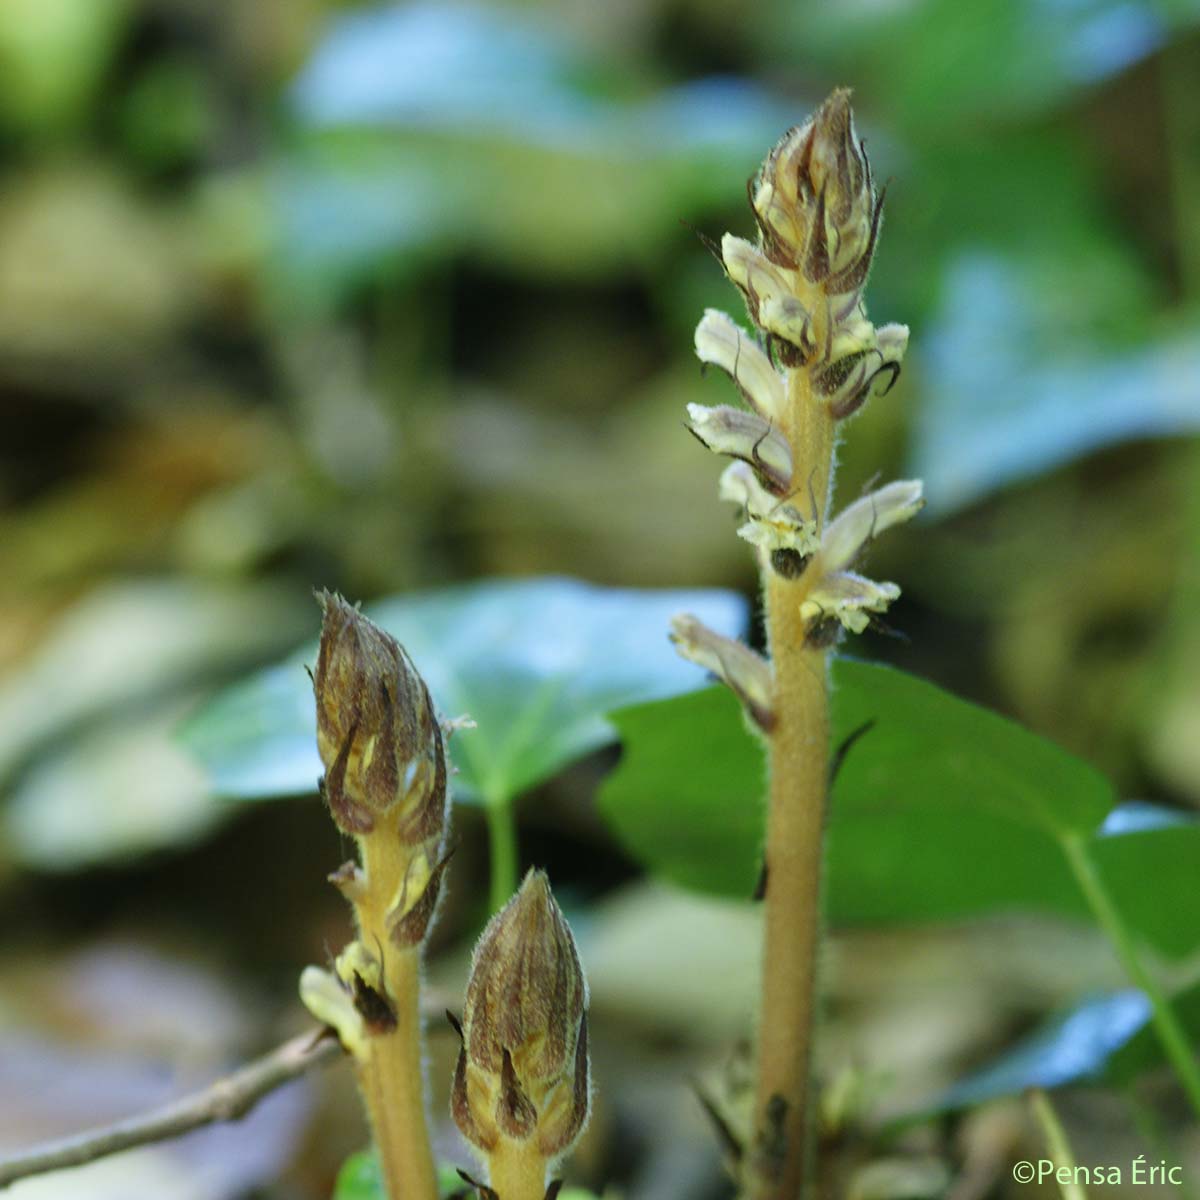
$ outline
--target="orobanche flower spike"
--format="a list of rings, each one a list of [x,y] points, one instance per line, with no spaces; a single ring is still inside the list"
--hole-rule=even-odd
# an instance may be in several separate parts
[[[427,1132],[419,1007],[421,949],[433,918],[447,861],[444,851],[448,796],[444,733],[423,680],[400,644],[338,596],[319,594],[324,620],[314,680],[318,749],[326,771],[320,789],[338,829],[357,840],[360,862],[347,862],[329,877],[354,908],[358,936],[335,959],[332,971],[307,967],[300,980],[301,999],[315,1016],[334,1029],[355,1061],[389,1195],[436,1200],[436,1176]]]
[[[676,618],[670,635],[680,653],[713,673],[735,693],[770,754],[770,801],[764,869],[765,945],[754,1112],[738,1161],[743,1200],[794,1200],[811,1168],[809,1087],[824,826],[829,765],[828,653],[846,632],[860,633],[901,594],[896,583],[872,581],[856,571],[867,545],[885,530],[916,515],[923,503],[920,481],[893,482],[851,503],[830,520],[836,444],[847,419],[892,388],[899,375],[909,335],[905,325],[871,323],[863,296],[882,227],[883,200],[853,121],[848,91],[838,89],[805,123],[784,134],[748,187],[758,241],[725,234],[718,253],[726,274],[742,295],[752,332],[717,310],[707,310],[694,333],[697,357],[728,374],[746,408],[688,406],[687,427],[708,449],[733,460],[720,476],[719,494],[742,511],[738,535],[757,550],[764,597],[770,660],[686,617]]]

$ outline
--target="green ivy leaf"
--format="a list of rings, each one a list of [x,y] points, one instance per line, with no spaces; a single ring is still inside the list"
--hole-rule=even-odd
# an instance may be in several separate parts
[[[469,713],[479,727],[455,734],[451,741],[455,798],[497,804],[506,802],[584,754],[613,741],[614,732],[604,715],[616,707],[680,693],[701,682],[693,667],[676,656],[665,635],[670,617],[686,609],[723,633],[737,633],[746,623],[746,601],[733,593],[718,591],[649,591],[603,588],[560,577],[483,583],[394,598],[366,608],[368,615],[403,643],[427,681],[439,710],[450,717]],[[182,740],[207,770],[216,793],[227,797],[256,798],[312,792],[322,771],[315,747],[315,707],[304,665],[316,662],[315,641],[280,665],[258,673],[218,696],[183,726]]]
[[[886,667],[841,658],[833,665],[833,745],[871,721],[872,726],[850,749],[835,785],[830,814],[827,901],[831,919],[840,924],[950,920],[1004,910],[1035,910],[1082,918],[1090,915],[1060,847],[1064,838],[1084,835],[1118,907],[1133,930],[1164,953],[1181,957],[1200,943],[1200,895],[1194,887],[1194,864],[1200,851],[1200,825],[1187,824],[1142,828],[1118,821],[1109,784],[1094,768],[1008,720],[954,697],[933,685]],[[632,708],[613,714],[625,747],[620,765],[600,789],[599,806],[625,848],[658,875],[684,886],[725,896],[749,897],[758,874],[763,833],[762,756],[758,743],[744,728],[735,699],[720,688]],[[1155,880],[1154,897],[1144,895],[1150,878]]]
[[[764,829],[761,795],[764,787],[764,758],[754,737],[745,730],[737,701],[725,689],[714,687],[675,699],[627,708],[611,714],[623,744],[620,765],[603,783],[597,800],[601,811],[624,847],[658,876],[685,887],[722,896],[746,898],[752,894],[759,873]]]
[[[1050,836],[1095,830],[1112,804],[1110,786],[1093,768],[1008,720],[956,698],[929,683],[886,667],[840,658],[834,666],[833,745],[869,723],[872,727],[850,750],[839,775],[831,820],[831,903],[843,919],[874,920],[897,914],[897,875],[908,877],[906,917],[954,916],[972,896],[982,909],[1013,894],[1048,899],[1058,890],[1032,881],[1014,891],[1012,871],[1037,843],[1026,827]],[[757,874],[762,835],[762,753],[739,719],[736,702],[720,688],[625,710],[612,714],[626,748],[621,764],[602,789],[600,806],[627,847],[669,879],[723,895],[748,895]],[[1055,844],[1047,841],[1032,858],[1039,875],[1063,871]]]
[[[1038,330],[1047,324],[1045,312],[1068,290],[1063,277],[1068,265],[1047,280],[998,256],[976,252],[960,255],[947,269],[942,311],[934,320],[923,351],[928,385],[916,423],[912,472],[923,479],[941,514],[961,508],[998,489],[1038,475],[1111,444],[1130,439],[1187,435],[1200,427],[1200,411],[1193,400],[1200,386],[1200,354],[1190,330],[1123,346],[1104,343],[1100,329],[1072,333],[1056,321],[1061,340],[1050,348],[1039,343]],[[1128,278],[1118,261],[1106,262],[1103,277],[1085,286],[1092,303],[1107,283]],[[1133,296],[1137,289],[1130,283],[1124,294]],[[1109,314],[1118,306],[1115,297],[1108,306]]]

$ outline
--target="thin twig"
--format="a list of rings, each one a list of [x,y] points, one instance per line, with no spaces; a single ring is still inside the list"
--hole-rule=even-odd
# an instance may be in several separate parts
[[[23,1178],[80,1165],[135,1147],[172,1138],[210,1124],[240,1119],[270,1092],[343,1054],[337,1039],[315,1029],[293,1039],[264,1056],[219,1079],[202,1090],[169,1103],[158,1109],[91,1131],[52,1141],[0,1160],[0,1189]]]
[[[1200,1117],[1200,1067],[1187,1035],[1159,982],[1143,962],[1140,949],[1097,866],[1086,839],[1080,834],[1071,833],[1060,836],[1060,843],[1073,874],[1096,919],[1129,977],[1145,994],[1151,1005],[1151,1023],[1169,1064],[1173,1067],[1194,1112]]]

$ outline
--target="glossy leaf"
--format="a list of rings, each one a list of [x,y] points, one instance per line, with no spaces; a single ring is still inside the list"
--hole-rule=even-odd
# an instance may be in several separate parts
[[[1089,998],[1052,1021],[979,1071],[950,1087],[921,1113],[930,1113],[975,1106],[1003,1096],[1018,1095],[1033,1087],[1048,1089],[1101,1078],[1113,1053],[1131,1039],[1149,1020],[1151,1005],[1143,993],[1133,988],[1108,995]]]
[[[885,753],[864,764],[875,730],[871,730],[850,751],[838,783],[829,820],[827,903],[835,924],[951,919],[1007,907],[1046,907],[1080,916],[1085,910],[1054,841],[1030,831],[1025,823],[973,803],[974,789],[957,799],[949,788],[909,787],[902,770],[895,770]],[[643,706],[613,714],[624,743],[621,764],[600,790],[599,806],[625,848],[658,875],[684,886],[724,896],[749,897],[759,874],[764,828],[762,756],[730,694],[716,688],[668,702]],[[934,737],[920,749],[937,759],[958,754],[968,775],[973,757]],[[844,736],[855,728],[837,716],[855,684],[839,682],[834,718],[837,735]],[[878,796],[869,790],[876,775],[884,781]],[[860,775],[847,776],[856,760]]]
[[[1045,833],[1095,829],[1112,804],[1108,784],[1092,768],[1007,720],[958,699],[925,682],[886,667],[841,658],[834,667],[833,720],[835,746],[869,721],[874,725],[849,752],[839,776],[831,821],[835,865],[846,851],[854,887],[843,887],[837,869],[832,870],[833,903],[854,919],[885,918],[894,908],[891,874],[921,856],[920,886],[910,887],[911,901],[930,917],[957,906],[971,892],[982,902],[1003,897],[1010,883],[1006,872],[982,868],[963,881],[961,853],[975,845],[982,852],[996,835],[1016,855],[1027,840],[1020,825]],[[746,895],[757,874],[758,849],[762,838],[762,757],[757,743],[745,731],[733,701],[715,689],[670,702],[647,705],[613,714],[626,748],[621,764],[604,786],[600,805],[622,837],[674,881],[727,895]],[[871,845],[870,857],[855,854],[859,842]],[[1049,846],[1046,863],[1057,861],[1057,849]]]
[[[455,797],[501,803],[548,777],[574,759],[613,740],[613,730],[603,714],[626,704],[677,694],[702,682],[695,669],[675,656],[665,634],[671,615],[691,610],[713,627],[733,635],[746,623],[746,602],[734,593],[715,591],[644,591],[603,588],[564,578],[544,578],[478,584],[396,598],[364,610],[405,646],[426,679],[440,711],[449,716],[470,715],[479,727],[453,735],[450,752],[459,772],[454,781]],[[251,798],[311,792],[322,770],[315,748],[315,709],[304,665],[315,663],[316,645],[311,642],[282,665],[261,672],[217,697],[185,726],[183,740],[205,766],[219,795]]]
[[[898,804],[927,805],[957,809],[981,810],[1055,834],[1094,831],[1114,803],[1111,785],[1095,768],[1008,719],[956,697],[930,683],[894,669],[851,659],[839,659],[834,666],[833,723],[835,745],[869,721],[875,723],[859,746],[852,751],[838,777],[838,793],[867,815]]]
[[[1151,1022],[1151,1007],[1146,995],[1137,989],[1127,989],[1106,995],[1089,997],[1066,1012],[1055,1016],[1042,1028],[938,1096],[930,1105],[921,1107],[921,1115],[977,1105],[1002,1096],[1019,1095],[1031,1087],[1052,1088],[1090,1082],[1127,1086],[1144,1072],[1161,1067],[1165,1061],[1162,1044]],[[1193,1041],[1200,1036],[1200,986],[1193,986],[1172,998],[1171,1003],[1179,1022]]]
[[[1182,956],[1200,944],[1200,898],[1193,884],[1200,825],[1111,818],[1102,826],[1113,799],[1108,784],[1093,768],[1011,722],[891,668],[843,659],[834,663],[833,741],[837,745],[870,720],[875,723],[849,750],[836,782],[829,821],[827,896],[831,919],[842,924],[947,920],[1000,911],[1035,910],[1084,919],[1090,915],[1059,845],[1071,833],[1096,834],[1091,848],[1117,904],[1136,933],[1166,954]],[[621,763],[602,788],[599,806],[625,848],[657,874],[675,883],[726,896],[749,896],[758,876],[763,829],[762,756],[757,742],[745,731],[736,702],[725,691],[711,690],[613,714],[625,745]]]
[[[726,689],[713,687],[675,700],[632,707],[611,714],[623,744],[620,764],[601,787],[597,804],[624,847],[660,878],[695,890],[733,898],[751,897],[759,874],[764,828],[762,792],[765,786],[765,762],[756,739],[745,729],[739,704]]]

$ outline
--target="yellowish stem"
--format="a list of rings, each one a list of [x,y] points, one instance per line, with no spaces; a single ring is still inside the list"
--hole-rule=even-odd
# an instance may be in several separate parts
[[[800,1195],[809,1171],[809,1086],[815,1016],[823,836],[826,810],[829,730],[826,650],[807,649],[800,606],[813,582],[807,575],[791,581],[764,566],[768,635],[775,682],[774,705],[777,723],[770,736],[770,785],[767,842],[763,982],[759,1032],[754,1151],[745,1190],[755,1200],[793,1200]],[[806,505],[810,494],[818,507],[817,520],[824,527],[832,478],[835,426],[825,407],[811,395],[808,374],[799,370],[788,373],[788,413],[782,430],[792,446],[795,481],[803,490],[797,499]]]
[[[1034,1089],[1029,1093],[1034,1114],[1042,1130],[1051,1159],[1058,1169],[1066,1168],[1066,1172],[1061,1178],[1054,1172],[1064,1200],[1087,1200],[1087,1193],[1081,1182],[1076,1179],[1077,1164],[1065,1130],[1046,1092],[1041,1089]]]
[[[501,1139],[496,1149],[488,1156],[489,1184],[501,1200],[544,1200],[546,1185],[547,1161],[538,1151],[535,1143],[519,1143]]]
[[[383,822],[372,834],[361,839],[365,888],[355,903],[361,942],[368,951],[382,955],[385,991],[397,1017],[393,1031],[367,1038],[368,1057],[359,1064],[359,1079],[368,1110],[389,1200],[436,1200],[438,1194],[435,1168],[427,1125],[420,1017],[420,949],[400,950],[389,942],[385,916],[395,899],[407,868],[409,851],[402,846],[388,822]]]

